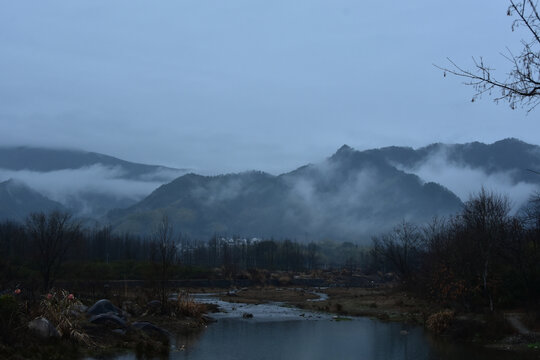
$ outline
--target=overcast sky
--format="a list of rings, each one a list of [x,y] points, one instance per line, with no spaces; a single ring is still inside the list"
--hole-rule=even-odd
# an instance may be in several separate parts
[[[38,145],[71,147],[113,155],[127,160],[190,168],[211,173],[257,169],[277,173],[328,157],[344,143],[359,149],[391,145],[421,146],[434,142],[495,141],[509,136],[540,144],[540,109],[527,115],[525,109],[510,110],[505,102],[496,106],[488,97],[471,104],[473,90],[454,77],[445,77],[432,64],[446,65],[446,56],[465,66],[471,64],[471,55],[482,56],[503,74],[508,67],[499,53],[507,47],[517,52],[523,33],[510,31],[512,18],[506,16],[507,0],[408,1],[290,0],[190,0],[144,1],[126,0],[48,1],[0,0],[0,142],[5,145]]]

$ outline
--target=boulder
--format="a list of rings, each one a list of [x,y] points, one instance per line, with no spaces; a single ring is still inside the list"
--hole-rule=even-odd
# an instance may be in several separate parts
[[[60,333],[58,331],[46,318],[42,317],[37,317],[28,323],[28,328],[39,336],[45,338],[60,337]]]
[[[243,313],[242,317],[245,319],[248,319],[253,318],[253,314],[249,313]]]
[[[152,300],[147,303],[147,306],[150,308],[159,308],[161,306],[161,302],[158,300]]]
[[[86,311],[88,315],[93,316],[104,314],[111,313],[119,317],[124,317],[123,314],[122,310],[112,304],[109,300],[105,299],[100,299],[102,300],[99,300]]]
[[[159,311],[161,308],[161,301],[157,300],[153,300],[147,303],[147,308],[149,312],[153,313]]]
[[[118,316],[112,313],[104,313],[106,314],[101,314],[93,316],[88,320],[92,323],[124,328],[126,327],[126,321]]]
[[[136,329],[140,330],[148,334],[149,335],[155,335],[155,334],[159,335],[170,336],[170,333],[166,330],[153,324],[149,322],[146,322],[142,321],[140,322],[135,322],[131,324],[132,327]]]

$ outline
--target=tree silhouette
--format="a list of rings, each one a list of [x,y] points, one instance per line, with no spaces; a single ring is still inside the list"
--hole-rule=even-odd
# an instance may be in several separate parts
[[[500,94],[494,96],[494,100],[497,104],[500,100],[507,101],[513,110],[518,106],[523,106],[529,111],[533,110],[540,102],[540,16],[537,9],[537,1],[529,0],[514,1],[510,0],[510,5],[507,10],[507,15],[515,17],[512,26],[512,31],[519,27],[525,27],[530,36],[529,40],[521,40],[522,50],[518,55],[514,54],[508,49],[502,56],[509,61],[511,68],[504,80],[494,75],[494,69],[485,63],[482,57],[473,58],[474,66],[470,69],[458,65],[449,58],[450,67],[435,66],[444,71],[444,77],[448,73],[467,79],[465,84],[473,87],[476,92],[472,99],[473,102],[484,94],[493,95],[493,91]]]
[[[165,311],[167,305],[168,295],[167,293],[168,283],[171,278],[174,265],[177,264],[177,246],[174,234],[174,229],[167,216],[164,215],[152,234],[153,247],[151,256],[154,264],[155,270],[159,279],[158,293],[161,301],[162,311]]]
[[[56,211],[48,214],[42,213],[33,213],[27,218],[25,228],[28,238],[32,241],[36,259],[42,279],[43,290],[48,291],[53,284],[59,269],[65,259],[68,250],[73,244],[77,238],[81,236],[80,228],[79,224],[71,221],[71,214]]]

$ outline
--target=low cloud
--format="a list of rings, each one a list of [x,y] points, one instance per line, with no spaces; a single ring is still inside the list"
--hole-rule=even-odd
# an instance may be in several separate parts
[[[192,194],[194,197],[204,202],[208,207],[222,202],[236,199],[241,195],[246,195],[246,184],[244,178],[233,177],[229,177],[226,182],[220,183],[211,182],[210,184],[193,189]]]
[[[344,171],[331,162],[325,162],[312,168],[313,174],[293,178],[288,181],[290,188],[288,196],[291,207],[287,215],[290,220],[302,223],[309,235],[316,236],[322,233],[326,236],[337,236],[350,239],[367,239],[369,234],[377,233],[388,228],[403,219],[408,219],[410,214],[401,212],[397,215],[389,213],[388,209],[392,207],[391,200],[399,197],[397,193],[392,195],[392,190],[381,184],[382,175],[375,169],[368,167],[350,173],[343,179],[339,179]]]
[[[179,174],[166,170],[155,174],[150,173],[135,180],[125,178],[126,173],[122,167],[109,167],[98,164],[77,169],[67,169],[55,171],[43,172],[24,170],[16,170],[0,169],[0,181],[11,179],[20,181],[52,200],[59,202],[68,207],[76,207],[79,213],[90,214],[94,211],[93,207],[97,206],[88,203],[87,197],[101,198],[100,208],[107,208],[107,199],[113,199],[112,203],[126,203],[139,201],[165,182],[171,180]]]
[[[189,170],[182,170],[167,168],[163,167],[153,172],[148,173],[138,176],[138,180],[145,182],[157,182],[162,183],[169,182],[187,173]]]
[[[515,171],[499,172],[489,174],[482,169],[476,168],[450,161],[447,153],[447,149],[444,149],[430,156],[424,161],[408,168],[401,166],[399,168],[404,171],[415,174],[425,181],[429,181],[438,183],[446,187],[457,195],[462,201],[466,201],[472,196],[480,191],[482,187],[489,191],[508,196],[512,206],[512,212],[516,212],[525,204],[532,194],[538,190],[538,185],[536,184],[515,180]]]

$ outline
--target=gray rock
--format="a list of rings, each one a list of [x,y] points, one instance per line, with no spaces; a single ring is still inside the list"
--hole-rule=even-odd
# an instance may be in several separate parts
[[[135,322],[130,325],[134,328],[142,331],[150,335],[154,334],[158,334],[168,336],[170,336],[170,333],[166,330],[153,324],[149,322]]]
[[[243,313],[242,317],[246,319],[253,318],[253,314],[249,313]]]
[[[153,300],[147,303],[147,307],[152,309],[156,309],[160,307],[161,307],[161,302],[158,300]]]
[[[90,315],[94,316],[104,314],[111,313],[119,317],[123,317],[123,314],[122,310],[112,304],[109,300],[105,299],[102,299],[98,301],[93,305],[86,311],[88,315]]]
[[[117,326],[124,328],[126,327],[126,321],[113,313],[104,313],[106,314],[101,314],[93,316],[89,319],[90,322],[96,324],[108,325]]]
[[[146,308],[148,313],[156,313],[160,312],[162,305],[161,301],[157,300],[153,300],[147,303],[147,308]]]
[[[60,333],[58,331],[46,318],[42,317],[37,317],[28,323],[28,328],[39,336],[43,338],[60,337]]]

